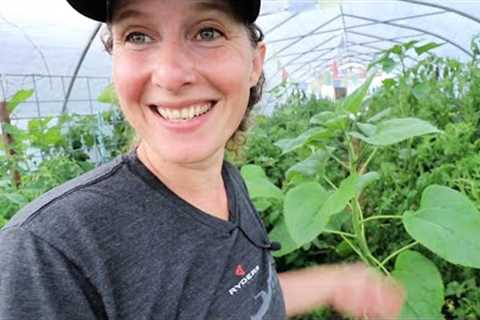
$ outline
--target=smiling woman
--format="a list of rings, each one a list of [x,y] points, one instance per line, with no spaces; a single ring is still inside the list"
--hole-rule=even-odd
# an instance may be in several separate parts
[[[397,289],[377,277],[368,274],[363,266],[304,270],[299,272],[277,275],[271,251],[279,246],[271,243],[249,197],[244,183],[238,171],[223,159],[226,145],[239,129],[253,106],[258,100],[263,81],[262,70],[266,50],[261,31],[254,24],[259,12],[260,0],[197,0],[131,0],[109,1],[67,0],[77,11],[93,19],[107,23],[106,47],[112,55],[114,84],[122,111],[141,139],[136,150],[49,192],[20,211],[0,233],[0,319],[178,319],[249,319],[278,320],[329,303],[340,310],[354,314],[391,318],[398,312],[402,297]],[[368,300],[372,306],[363,307]]]
[[[248,10],[248,3],[246,7],[236,8],[234,2],[227,4],[222,1],[212,2],[213,3],[203,2],[195,2],[192,4],[206,12],[209,8],[214,12],[227,14],[229,19],[234,19],[237,23],[241,23],[246,31],[251,44],[254,49],[263,41],[263,34],[256,24],[247,20],[253,18],[248,16],[258,11],[258,8],[254,7]],[[228,149],[236,150],[240,145],[243,140],[243,135],[247,128],[248,117],[252,108],[261,99],[264,82],[264,74],[262,72],[256,84],[249,89],[249,99],[246,110],[243,116],[242,120],[234,133],[230,138],[227,145]],[[205,113],[206,109],[178,110],[178,113],[170,111],[170,109],[162,108],[157,108],[153,105],[154,111],[158,110],[162,117],[174,120],[178,120],[185,119],[192,116],[197,117],[201,114]],[[196,40],[200,40],[204,42],[216,40],[220,37],[226,36],[219,30],[214,27],[206,27],[199,31]],[[102,39],[106,50],[112,55],[113,49],[113,38],[111,16],[106,31]],[[148,35],[141,32],[137,32],[128,35],[128,41],[140,45],[153,40]],[[133,14],[138,16],[138,12],[128,10],[125,12],[121,13],[120,19],[126,15]],[[121,8],[123,2],[115,3],[115,8]],[[204,107],[200,105],[196,107]]]
[[[260,78],[265,50],[263,44],[250,45],[248,30],[221,6],[203,2],[165,2],[152,0],[139,2],[124,1],[114,12],[111,23],[112,37],[113,79],[123,111],[141,138],[139,153],[145,157],[145,153],[168,162],[192,163],[212,159],[223,159],[224,145],[239,126],[246,112],[250,89],[255,86]],[[157,164],[160,159],[154,159]]]

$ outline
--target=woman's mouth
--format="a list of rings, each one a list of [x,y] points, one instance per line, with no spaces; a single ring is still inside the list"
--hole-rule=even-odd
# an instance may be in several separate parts
[[[160,106],[154,105],[149,106],[153,111],[159,115],[164,119],[168,121],[175,122],[186,122],[199,117],[207,113],[213,109],[215,102],[211,101],[210,102],[206,102],[192,105],[187,107],[178,109],[166,108]]]

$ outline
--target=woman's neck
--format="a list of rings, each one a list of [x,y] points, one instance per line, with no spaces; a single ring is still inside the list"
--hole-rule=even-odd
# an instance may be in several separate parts
[[[171,190],[187,202],[205,212],[221,219],[228,220],[228,206],[226,192],[222,176],[223,153],[216,155],[210,159],[197,163],[174,163],[166,161],[154,153],[146,146],[140,144],[137,150],[137,154],[140,161],[160,180]]]

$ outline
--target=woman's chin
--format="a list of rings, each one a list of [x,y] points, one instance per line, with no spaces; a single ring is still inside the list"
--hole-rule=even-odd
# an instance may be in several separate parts
[[[223,148],[212,148],[214,147],[200,144],[190,145],[184,145],[180,143],[178,144],[170,144],[159,146],[153,146],[153,148],[149,148],[149,153],[153,153],[153,158],[173,164],[185,165],[186,164],[211,164],[216,162],[220,162],[223,160],[224,150]]]

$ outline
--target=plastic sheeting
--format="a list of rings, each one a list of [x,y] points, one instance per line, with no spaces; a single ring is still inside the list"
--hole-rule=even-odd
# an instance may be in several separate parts
[[[375,58],[381,50],[391,47],[395,44],[415,39],[426,43],[431,41],[444,44],[433,52],[438,55],[454,57],[463,60],[470,59],[470,42],[474,35],[480,33],[480,1],[411,1],[391,0],[387,1],[295,0],[263,0],[262,13],[258,23],[266,34],[268,52],[265,70],[270,89],[286,80],[304,86],[334,84],[348,68],[351,77],[360,80],[365,76],[365,66]],[[41,1],[21,0],[0,0],[0,99],[7,99],[19,88],[36,88],[36,93],[29,103],[17,110],[16,117],[32,117],[59,114],[62,110],[64,98],[88,41],[97,24],[79,15],[63,0],[45,0]],[[90,113],[103,107],[94,99],[109,82],[111,62],[97,35],[80,68],[69,100],[67,112]]]

